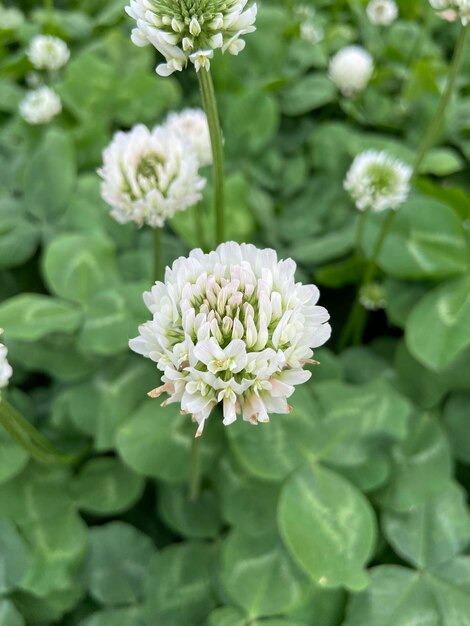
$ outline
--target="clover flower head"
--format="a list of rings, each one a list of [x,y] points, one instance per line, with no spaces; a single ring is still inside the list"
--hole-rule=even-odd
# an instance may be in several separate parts
[[[319,26],[311,22],[302,22],[300,25],[300,38],[305,41],[311,44],[317,44],[321,42],[324,38],[324,33],[323,29]]]
[[[257,13],[257,5],[253,4],[246,10],[247,0],[131,0],[126,9],[127,14],[137,22],[137,26],[132,32],[132,41],[139,46],[153,45],[165,58],[166,62],[157,66],[156,71],[160,76],[167,76],[186,67],[190,60],[197,71],[210,68],[210,62],[216,49],[236,55],[244,49],[246,43],[241,37],[256,30],[254,25]]]
[[[385,308],[387,304],[386,293],[384,286],[381,283],[373,282],[365,285],[360,289],[359,298],[360,304],[366,309],[370,311],[377,311]]]
[[[8,351],[7,347],[0,342],[0,390],[7,387],[13,372],[11,367],[7,359]],[[0,329],[0,336],[3,332],[3,329]]]
[[[12,7],[5,7],[0,3],[0,31],[13,31],[19,28],[23,24],[25,19],[22,11],[16,8]]]
[[[466,26],[470,23],[470,0],[429,0],[432,7],[437,11],[437,15],[443,19],[450,22],[454,22],[460,19],[463,25]]]
[[[331,59],[329,65],[329,74],[331,79],[336,85],[344,96],[351,97],[365,89],[372,76],[374,69],[374,63],[370,54],[363,47],[356,45],[350,45],[339,50]]]
[[[380,152],[371,150],[360,154],[355,159],[344,181],[344,188],[351,196],[359,210],[363,211],[369,209],[375,212],[379,212],[389,209],[398,209],[406,200],[410,191],[410,181],[412,174],[412,169],[399,160],[389,155],[384,151]]]
[[[162,227],[167,219],[171,218],[174,214],[198,203],[202,196],[202,191],[207,181],[198,174],[199,163],[195,154],[179,139],[172,133],[160,126],[152,130],[143,125],[138,125],[128,132],[118,132],[103,154],[103,167],[97,171],[103,180],[101,192],[103,198],[112,208],[111,215],[121,224],[133,222],[140,226],[147,224],[152,227]]]
[[[398,18],[398,8],[396,2],[393,0],[371,0],[367,7],[367,14],[371,23],[383,26],[387,26],[393,23]]]
[[[300,3],[294,6],[294,16],[300,23],[313,20],[316,14],[315,8],[307,4]]]
[[[195,153],[201,166],[211,165],[212,161],[212,150],[208,122],[204,110],[188,108],[178,113],[170,113],[163,127],[169,132],[174,134],[178,139],[186,144],[190,150]]]
[[[166,271],[165,282],[157,282],[150,292],[144,293],[144,301],[154,317],[140,327],[140,336],[130,341],[131,349],[155,362],[162,373],[163,385],[149,394],[155,398],[166,392],[170,396],[163,404],[180,403],[182,411],[191,415],[198,424],[197,436],[202,434],[205,422],[214,408],[220,403],[223,409],[223,423],[228,426],[240,415],[253,424],[268,422],[270,413],[288,413],[290,409],[286,399],[292,395],[296,385],[306,382],[311,376],[303,367],[312,360],[313,349],[324,344],[331,335],[327,310],[317,305],[320,293],[315,286],[296,283],[294,277],[296,266],[292,259],[278,260],[275,250],[261,250],[252,245],[231,242],[220,245],[213,253],[205,254],[199,249],[192,251],[188,258],[180,258]]]
[[[62,111],[62,106],[60,98],[51,88],[44,86],[35,90],[28,92],[20,104],[19,107],[20,114],[27,123],[34,125],[47,124]]]
[[[62,39],[48,35],[39,35],[32,40],[27,53],[29,60],[36,69],[43,70],[55,71],[63,67],[67,63],[70,58],[70,51],[67,45]]]

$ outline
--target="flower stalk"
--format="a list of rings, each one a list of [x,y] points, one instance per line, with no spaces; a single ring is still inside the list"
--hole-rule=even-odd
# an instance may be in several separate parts
[[[214,87],[210,71],[202,68],[197,72],[202,98],[203,106],[207,117],[211,141],[213,156],[214,186],[214,199],[216,228],[215,230],[216,244],[222,243],[225,237],[224,210],[224,156],[222,135]]]
[[[0,401],[0,423],[12,438],[29,453],[32,458],[39,462],[44,464],[67,465],[73,465],[79,462],[83,458],[84,454],[76,455],[61,454],[52,444],[37,431],[31,423],[8,402],[3,397]]]
[[[426,132],[418,149],[412,172],[411,180],[415,180],[429,151],[435,144],[442,127],[447,109],[454,91],[463,59],[469,32],[470,24],[462,27],[456,44],[446,86],[442,94],[438,108]],[[367,313],[360,304],[360,294],[364,287],[374,280],[378,269],[377,263],[384,244],[396,218],[398,211],[390,210],[384,222],[372,255],[365,270],[361,285],[357,292],[353,307],[340,339],[339,346],[340,350],[345,348],[351,337],[355,345],[359,344],[362,340],[367,318]]]
[[[200,438],[193,438],[191,445],[191,462],[190,460],[191,468],[189,482],[189,500],[194,503],[199,497],[200,493],[202,474],[201,469],[201,447],[202,443]]]

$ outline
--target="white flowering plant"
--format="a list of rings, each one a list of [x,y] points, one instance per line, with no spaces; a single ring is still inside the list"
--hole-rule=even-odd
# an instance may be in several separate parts
[[[412,626],[466,626],[468,619],[469,544],[470,268],[469,244],[468,31],[465,2],[366,0],[344,2],[273,0],[136,0],[112,3],[17,0],[0,5],[0,329],[0,532],[0,626]]]

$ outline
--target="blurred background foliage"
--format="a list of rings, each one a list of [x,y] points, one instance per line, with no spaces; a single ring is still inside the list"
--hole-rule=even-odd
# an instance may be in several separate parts
[[[192,424],[174,408],[161,409],[145,396],[157,383],[155,366],[129,353],[127,342],[146,315],[140,294],[152,284],[151,233],[114,223],[101,197],[97,168],[114,132],[138,123],[157,124],[171,110],[200,105],[196,76],[190,71],[164,80],[152,72],[157,59],[153,49],[137,49],[130,41],[123,1],[58,1],[53,15],[35,0],[4,3],[25,13],[15,28],[0,28],[0,317],[15,374],[8,398],[61,449],[75,450],[90,442],[94,453],[75,470],[38,465],[0,430],[0,624],[6,626],[61,624],[65,626],[360,626],[407,626],[419,619],[427,626],[470,625],[470,521],[467,500],[470,483],[470,241],[470,126],[469,49],[440,143],[428,155],[409,201],[403,206],[378,262],[387,290],[387,309],[370,317],[365,343],[338,353],[335,347],[364,266],[353,257],[358,215],[341,184],[353,157],[367,148],[385,149],[411,165],[419,142],[436,109],[459,27],[440,21],[424,0],[400,0],[400,19],[385,30],[368,23],[364,2],[311,0],[319,42],[302,40],[293,0],[261,1],[257,29],[240,57],[217,57],[213,64],[227,151],[228,238],[269,246],[297,261],[299,279],[320,285],[323,304],[331,311],[334,334],[328,348],[317,351],[321,366],[293,398],[294,412],[257,429],[238,423],[225,430],[214,418],[203,437],[204,492],[195,503],[187,500]],[[28,127],[16,112],[31,68],[24,52],[31,38],[42,31],[63,37],[72,49],[72,60],[54,84],[65,108],[49,127]],[[374,56],[377,71],[367,90],[355,100],[342,98],[328,78],[328,60],[339,48],[360,41]],[[194,247],[194,210],[174,218],[164,234],[166,263]],[[364,255],[370,255],[384,216],[370,217],[364,240]],[[210,183],[203,206],[207,248],[211,247]]]

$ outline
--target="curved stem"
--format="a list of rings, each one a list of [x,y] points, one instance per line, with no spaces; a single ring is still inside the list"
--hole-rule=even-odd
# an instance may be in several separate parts
[[[216,222],[216,243],[219,244],[224,241],[224,156],[222,136],[215,92],[211,75],[209,70],[202,68],[197,72],[202,97],[203,105],[208,121],[213,157],[214,185],[215,218]]]
[[[29,453],[32,458],[44,464],[73,465],[77,463],[83,458],[83,454],[77,455],[69,455],[60,453],[28,420],[4,399],[0,400],[0,423],[12,438]]]
[[[464,55],[465,47],[469,31],[469,25],[461,28],[454,52],[445,89],[441,97],[438,109],[421,142],[414,165],[413,179],[419,174],[419,170],[429,150],[432,148],[436,141],[444,121],[446,111],[454,90],[460,68]]]
[[[153,278],[155,282],[162,280],[162,229],[157,227],[153,228]]]

